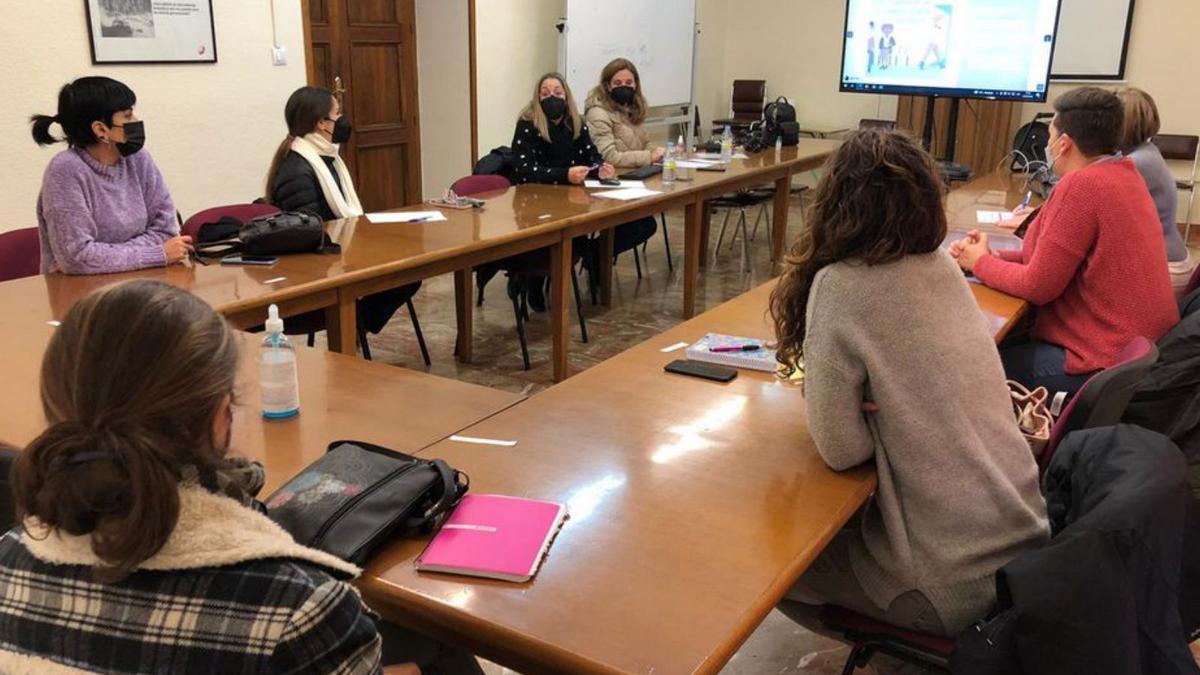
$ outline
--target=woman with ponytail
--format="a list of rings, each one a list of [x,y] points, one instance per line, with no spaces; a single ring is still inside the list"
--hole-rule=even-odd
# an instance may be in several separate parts
[[[222,318],[195,296],[160,282],[136,281],[107,287],[81,300],[69,311],[48,346],[41,368],[41,397],[48,428],[18,455],[11,474],[18,526],[0,537],[0,596],[10,600],[0,604],[0,672],[213,673],[420,673],[415,664],[381,669],[382,639],[372,617],[348,582],[360,570],[337,558],[296,544],[284,530],[249,505],[262,483],[260,467],[228,458],[238,354],[236,338]],[[458,672],[479,672],[469,655]]]
[[[806,614],[801,605],[833,603],[907,628],[952,637],[995,606],[995,571],[1017,555],[1041,546],[1048,538],[1048,524],[1034,459],[1015,421],[1001,363],[990,329],[957,265],[940,247],[947,233],[942,181],[928,154],[912,139],[899,133],[867,129],[852,134],[826,163],[803,231],[787,260],[788,266],[770,299],[782,365],[791,369],[803,364],[807,420],[817,452],[837,472],[873,461],[879,487],[860,520],[841,531],[795,585],[781,609],[794,616]]]
[[[144,125],[133,112],[136,94],[121,82],[105,77],[83,77],[62,87],[59,94],[58,110],[55,116],[36,115],[31,118],[33,140],[43,147],[65,141],[69,147],[54,157],[46,168],[36,210],[41,242],[41,273],[92,274],[110,273],[174,264],[186,258],[192,246],[190,237],[180,236],[174,206],[162,176],[149,154],[142,150],[145,140]],[[56,124],[65,135],[58,139],[50,132]]]
[[[278,148],[268,171],[266,186],[267,200],[281,210],[307,212],[325,221],[362,216],[364,212],[348,170],[339,153],[341,145],[349,140],[352,130],[349,118],[342,114],[340,103],[329,89],[307,86],[294,91],[286,103],[284,113],[288,134]],[[358,302],[358,313],[363,329],[374,334],[381,332],[393,315],[413,297],[421,286],[419,282],[369,295]]]

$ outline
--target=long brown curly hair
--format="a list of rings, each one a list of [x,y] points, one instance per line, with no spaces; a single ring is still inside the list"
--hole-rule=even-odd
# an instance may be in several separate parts
[[[787,267],[771,296],[770,307],[778,342],[777,359],[790,372],[801,361],[809,295],[816,274],[824,267],[848,259],[867,266],[890,263],[909,255],[930,253],[937,250],[947,235],[947,222],[943,201],[944,185],[928,153],[905,133],[868,128],[854,132],[827,161],[806,218],[807,226],[786,257]]]

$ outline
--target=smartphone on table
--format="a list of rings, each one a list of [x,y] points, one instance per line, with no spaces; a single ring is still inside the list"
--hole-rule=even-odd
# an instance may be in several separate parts
[[[272,266],[278,262],[278,257],[273,256],[253,255],[242,254],[226,257],[221,259],[221,264],[228,265]]]

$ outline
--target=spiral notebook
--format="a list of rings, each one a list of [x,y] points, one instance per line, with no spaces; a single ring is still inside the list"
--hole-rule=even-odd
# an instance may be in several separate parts
[[[765,346],[766,340],[709,333],[688,348],[686,354],[688,360],[712,363],[731,367],[769,372],[774,372],[779,367],[775,357],[776,351]],[[759,345],[763,348],[751,351],[712,352],[712,347],[741,347],[747,345]]]
[[[552,502],[497,495],[469,494],[458,505],[417,561],[417,570],[424,572],[438,572],[518,582],[528,581],[535,575],[553,540],[567,517],[566,505]]]

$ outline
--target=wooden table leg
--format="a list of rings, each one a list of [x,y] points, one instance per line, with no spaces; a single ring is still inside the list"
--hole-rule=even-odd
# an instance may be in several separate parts
[[[568,343],[569,313],[568,309],[571,304],[568,298],[572,297],[571,285],[572,263],[572,238],[564,235],[561,242],[550,247],[551,301],[550,305],[552,330],[552,355],[554,379],[558,383],[568,377],[567,345]]]
[[[455,354],[460,362],[470,363],[473,357],[473,312],[474,304],[473,271],[470,267],[463,270],[457,270],[454,274],[457,332]]]
[[[791,174],[777,180],[775,184],[775,191],[773,219],[772,261],[779,265],[783,263],[787,238],[787,230],[791,183]]]
[[[699,252],[700,250],[699,265],[700,269],[706,269],[709,261],[708,251],[711,226],[711,208],[708,202],[702,204],[702,210],[699,233]]]
[[[325,312],[328,347],[332,351],[345,354],[357,354],[357,335],[356,298],[343,288],[338,290],[338,302],[335,306],[326,308]]]
[[[610,307],[612,300],[613,272],[613,260],[615,237],[615,228],[606,228],[599,233],[599,248],[598,258],[600,297],[601,304],[606,307]]]
[[[704,243],[705,221],[704,213],[707,209],[704,201],[699,200],[687,205],[685,209],[685,234],[683,312],[683,317],[688,320],[696,314],[696,299],[699,271],[705,256],[703,247]]]

